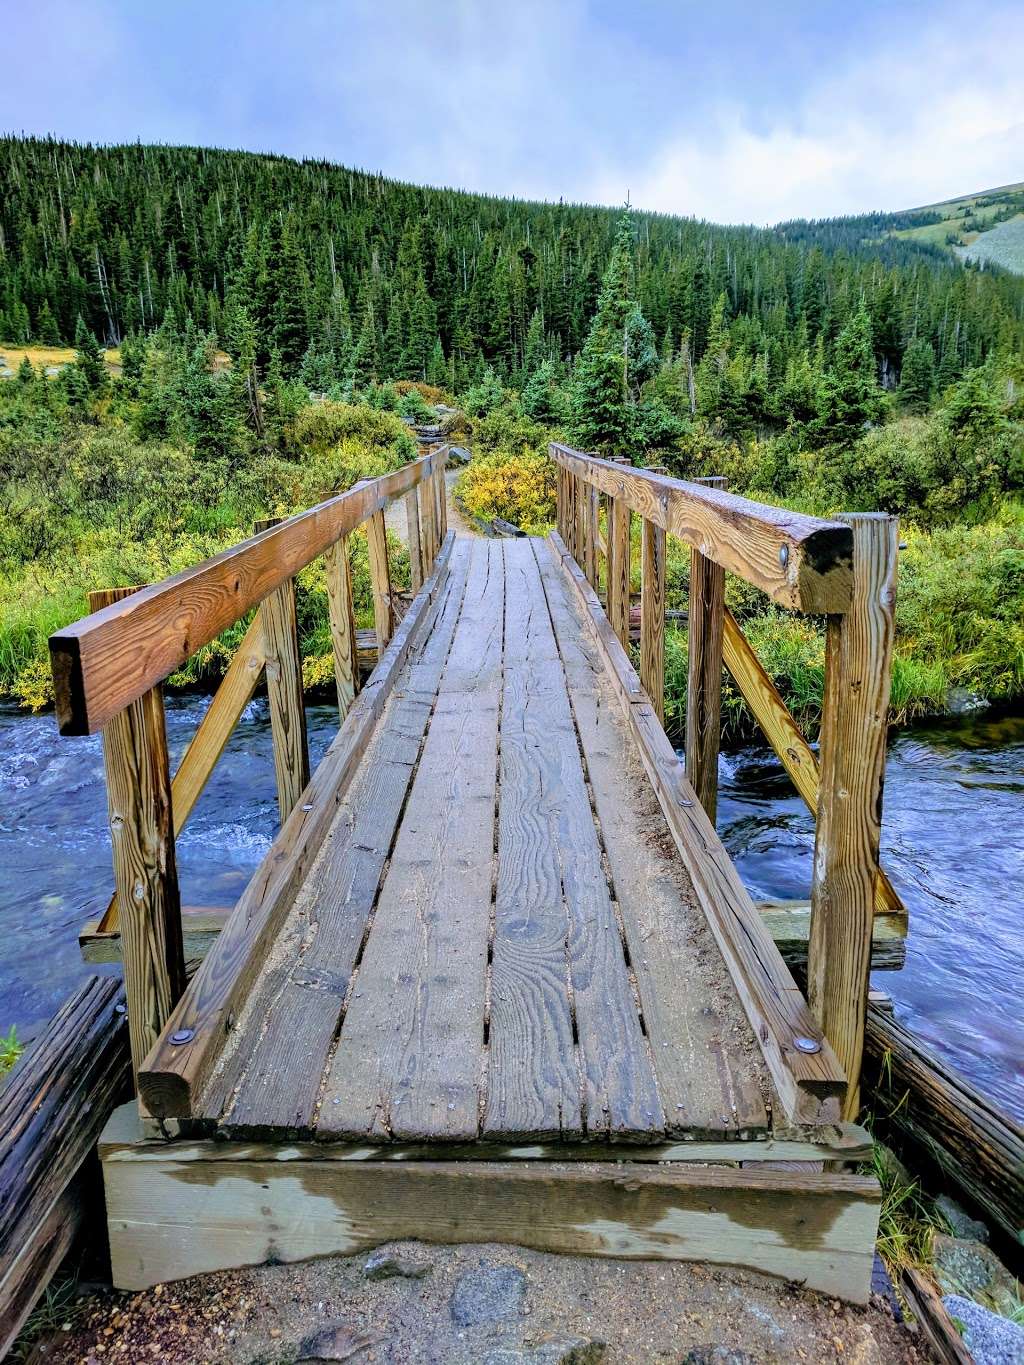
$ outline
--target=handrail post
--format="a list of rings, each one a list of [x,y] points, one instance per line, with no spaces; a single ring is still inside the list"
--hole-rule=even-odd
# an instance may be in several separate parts
[[[597,592],[598,584],[599,491],[595,485],[588,482],[585,486],[585,505],[583,522],[584,530],[584,554],[585,562],[583,566],[586,576],[592,588]]]
[[[642,522],[640,679],[662,724],[664,723],[664,641],[665,619],[666,531],[645,517]]]
[[[685,755],[687,777],[711,822],[716,820],[721,716],[725,575],[724,569],[696,547],[691,547],[688,622],[688,668]],[[699,484],[727,489],[727,480],[722,476],[692,480]]]
[[[300,653],[298,639],[295,582],[290,577],[263,600],[259,608],[264,635],[266,655],[265,667],[273,742],[275,773],[280,820],[283,825],[309,781],[309,760]],[[278,523],[280,518],[257,521],[256,529],[259,533]]]
[[[425,581],[432,571],[436,549],[435,514],[435,503],[429,479],[424,479],[416,488],[420,512],[421,534],[422,577]]]
[[[438,506],[437,529],[438,550],[447,532],[447,488],[445,476],[446,470],[446,464],[439,462],[434,477],[436,481]]]
[[[394,615],[388,558],[384,512],[380,510],[374,513],[366,523],[378,658],[382,656],[394,632]],[[428,486],[427,498],[434,509],[434,489]]]
[[[867,1003],[875,881],[877,876],[888,709],[890,695],[898,550],[898,519],[879,513],[845,516],[853,532],[853,584],[851,605],[844,614],[828,616],[825,683],[820,742],[820,785],[812,882],[808,972],[808,1000],[845,1071],[848,1088],[842,1117],[853,1120],[859,1111],[859,1091]]]
[[[405,496],[404,500],[406,515],[408,552],[410,568],[410,586],[414,596],[419,590],[424,580],[420,531],[418,487],[414,487]]]
[[[340,720],[344,721],[358,690],[359,680],[357,657],[356,636],[348,543],[348,537],[343,537],[326,551],[324,556],[333,654]],[[410,561],[415,562],[410,546]],[[415,523],[414,513],[410,521],[410,526]]]
[[[609,509],[607,535],[607,591],[606,596],[609,620],[623,647],[628,650],[630,631],[631,537],[632,511],[624,496],[609,495],[608,502]],[[616,457],[615,463],[630,464],[626,457]]]
[[[119,907],[122,952],[133,1074],[137,1074],[186,985],[174,837],[170,771],[162,693],[158,684],[114,715],[102,730],[116,897]],[[89,594],[90,611],[97,611],[132,594],[135,589],[97,590]]]

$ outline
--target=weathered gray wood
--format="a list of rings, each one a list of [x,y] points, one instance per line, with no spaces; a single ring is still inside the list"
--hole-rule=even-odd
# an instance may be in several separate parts
[[[641,554],[642,575],[641,580],[641,608],[640,679],[657,714],[659,721],[664,722],[664,652],[666,565],[666,538],[664,530],[651,521],[644,518],[642,525]]]
[[[264,639],[265,668],[273,742],[275,774],[280,819],[283,824],[299,799],[309,780],[309,760],[294,581],[289,579],[264,600],[259,609]]]
[[[129,1014],[133,1064],[138,1071],[185,987],[179,891],[176,869],[170,774],[162,693],[159,687],[151,689],[115,715],[103,729],[103,744],[108,810]],[[132,588],[94,591],[89,598],[92,609],[102,609],[132,594]]]
[[[688,677],[685,746],[687,776],[713,825],[716,819],[720,736],[725,598],[725,572],[721,565],[708,558],[696,547],[691,547],[688,625]],[[694,481],[725,489],[724,479]]]
[[[619,717],[597,648],[583,624],[550,555],[541,545],[537,558],[560,652],[599,821],[666,1120],[667,1131],[719,1136],[757,1133],[768,1128],[764,1098],[769,1082],[757,1045],[675,849],[657,801],[624,721]]]
[[[825,690],[822,709],[820,782],[811,893],[811,921],[808,957],[808,1000],[848,1078],[842,1117],[853,1120],[860,1109],[859,1081],[863,1048],[878,860],[895,619],[898,531],[897,519],[879,513],[850,516],[854,540],[854,579],[852,604],[845,616],[830,616],[827,629]]]
[[[318,769],[235,908],[224,929],[172,1015],[139,1076],[140,1090],[151,1114],[158,1117],[189,1118],[221,1053],[229,1025],[246,996],[331,824],[336,807],[354,773],[393,684],[446,577],[450,538],[439,556],[435,572],[417,596]],[[187,1040],[174,1044],[169,1037],[187,1033]]]
[[[356,634],[349,555],[348,538],[344,537],[326,551],[324,557],[334,665],[340,720],[344,721],[358,691],[359,683]],[[418,491],[414,488],[406,497],[415,499]],[[423,582],[421,578],[414,586],[414,591],[418,591]]]
[[[413,594],[419,590],[424,577],[420,533],[419,508],[419,488],[413,488],[405,497],[408,551],[410,567],[410,586]]]
[[[470,571],[461,615],[436,702],[436,706],[325,1087],[317,1132],[323,1138],[390,1135],[397,1140],[466,1139],[477,1134],[492,877],[504,590],[502,542],[473,541]]]
[[[506,614],[497,883],[490,1024],[490,1060],[484,1134],[571,1135],[583,1122],[589,1134],[656,1135],[664,1128],[664,1117],[631,989],[580,758],[579,744],[531,541],[506,547]],[[578,1064],[573,1047],[573,1022],[578,1038]]]
[[[74,1184],[114,1106],[131,1094],[131,1065],[124,991],[118,980],[92,976],[70,995],[0,1088],[0,1356],[4,1355],[85,1221],[84,1191]]]
[[[227,1267],[357,1252],[388,1240],[410,1238],[436,1242],[506,1242],[558,1253],[652,1259],[685,1259],[762,1271],[855,1302],[867,1302],[880,1195],[877,1181],[863,1176],[695,1166],[607,1163],[560,1165],[538,1162],[349,1162],[318,1159],[291,1148],[224,1150],[221,1143],[168,1144],[158,1151],[104,1150],[104,1172],[110,1225],[114,1284],[129,1290]]]
[[[234,1136],[270,1134],[312,1134],[322,1075],[334,1039],[411,779],[459,612],[470,558],[465,542],[454,550],[446,592],[437,604],[437,615],[414,649],[367,750],[356,777],[345,796],[281,937],[284,942],[253,992],[253,999],[239,1023],[237,1056],[225,1064],[203,1099],[204,1116],[216,1120],[226,1102],[231,1107],[221,1126]],[[416,690],[409,687],[412,668],[417,670]]]
[[[379,650],[383,651],[394,633],[395,619],[387,545],[387,534],[383,511],[375,513],[367,522],[366,528],[376,636]]]
[[[625,499],[609,497],[609,566],[607,586],[608,616],[613,629],[624,647],[628,648],[631,581],[631,510]]]

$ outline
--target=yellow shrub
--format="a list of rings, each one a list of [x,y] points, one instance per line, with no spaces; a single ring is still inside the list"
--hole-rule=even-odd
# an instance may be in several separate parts
[[[499,517],[532,534],[544,534],[555,519],[555,472],[553,463],[545,456],[529,450],[515,455],[496,453],[474,458],[459,477],[456,493],[467,514],[488,521]]]

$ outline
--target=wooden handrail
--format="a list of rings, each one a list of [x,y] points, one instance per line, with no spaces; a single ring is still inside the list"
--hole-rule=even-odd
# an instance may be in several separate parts
[[[95,733],[124,708],[183,665],[190,656],[366,520],[443,468],[448,447],[442,447],[390,474],[360,484],[158,584],[143,589],[55,633],[49,640],[58,726],[63,735]]]
[[[763,590],[780,605],[810,613],[844,613],[850,606],[852,590],[852,534],[849,526],[762,504],[719,490],[595,457],[552,442],[548,448],[553,461],[584,483],[623,501],[646,520],[697,548],[701,554]]]

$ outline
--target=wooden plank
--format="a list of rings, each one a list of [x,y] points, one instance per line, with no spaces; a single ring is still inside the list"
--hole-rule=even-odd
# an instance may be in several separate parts
[[[124,989],[116,979],[92,976],[67,998],[0,1088],[0,1356],[4,1356],[86,1219],[85,1191],[76,1180],[114,1106],[131,1094],[131,1069]]]
[[[677,1259],[756,1270],[861,1304],[867,1301],[880,1196],[876,1180],[862,1176],[692,1166],[609,1163],[562,1165],[540,1162],[340,1162],[301,1156],[292,1147],[286,1161],[209,1142],[166,1147],[138,1161],[129,1147],[103,1153],[114,1285],[130,1290],[224,1268],[361,1251],[386,1241],[410,1238],[438,1243],[505,1242],[556,1253],[633,1259]]]
[[[763,732],[782,763],[812,815],[817,816],[819,788],[818,761],[772,681],[747,640],[731,611],[726,607],[724,618],[723,649],[724,661]],[[879,868],[875,881],[874,898],[875,914],[901,918],[905,934],[908,915],[904,904],[883,869]]]
[[[162,692],[154,687],[114,716],[103,730],[103,749],[116,896],[118,900],[133,1063],[138,1070],[185,987],[185,975],[174,842],[171,787]],[[90,606],[99,610],[132,594],[132,588],[99,590],[89,594]]]
[[[749,1136],[768,1128],[764,1099],[767,1080],[755,1040],[734,998],[734,990],[674,849],[668,829],[624,721],[617,716],[597,646],[576,615],[561,576],[545,551],[540,551],[539,567],[567,681],[576,727],[586,764],[640,1005],[668,1131],[701,1136]]]
[[[350,790],[346,793],[289,921],[291,933],[275,951],[275,966],[263,975],[238,1023],[236,1056],[224,1060],[216,1081],[202,1097],[205,1116],[217,1120],[226,1104],[230,1106],[221,1126],[230,1135],[312,1136],[323,1071],[342,1019],[350,982],[362,948],[383,871],[413,775],[461,605],[470,557],[465,541],[453,551],[447,589],[437,601],[435,622],[413,650]],[[415,690],[409,685],[415,669]]]
[[[423,483],[419,491],[420,499],[421,531],[421,546],[424,580],[431,574],[437,544],[435,504],[431,489],[431,484],[429,480]]]
[[[325,1086],[317,1130],[320,1139],[386,1134],[397,1140],[464,1140],[477,1135],[483,1055],[485,989],[492,886],[504,592],[503,543],[475,539],[462,612],[437,697],[435,709]]]
[[[243,711],[253,696],[263,669],[265,654],[262,625],[257,614],[246,632],[209,706],[203,716],[170,784],[174,836],[181,833]],[[119,922],[116,892],[96,927],[98,934],[116,935]],[[116,958],[92,958],[87,960],[99,961],[120,959],[119,940]],[[185,951],[186,958],[195,955]]]
[[[588,456],[555,442],[548,447],[553,460],[612,496],[625,498],[635,512],[698,549],[706,556],[760,588],[781,605],[806,612],[843,612],[849,607],[852,591],[852,536],[848,526],[761,504],[726,492]]]
[[[419,502],[419,488],[414,488],[405,495],[405,504],[407,531],[407,540],[410,568],[410,585],[413,593],[418,592],[424,578],[420,537]]]
[[[294,581],[289,580],[260,603],[259,614],[264,640],[266,677],[273,743],[275,775],[280,820],[283,825],[309,781],[309,760]]]
[[[359,689],[356,635],[348,538],[343,537],[325,551],[324,558],[332,647],[340,719],[343,723]],[[415,499],[418,491],[414,488],[406,497]],[[414,587],[416,592],[423,583],[420,576]]]
[[[596,486],[587,484],[584,491],[584,515],[583,522],[585,539],[583,568],[592,587],[597,588],[598,583],[599,491]]]
[[[55,633],[49,640],[59,727],[64,735],[94,733],[121,709],[186,662],[189,657],[363,521],[427,477],[446,456],[441,449],[384,477],[359,483],[345,493],[320,504],[158,584],[152,585]]]
[[[1024,1126],[1000,1108],[889,1013],[870,1004],[867,1014],[866,1053],[875,1095],[884,1101],[885,1124],[906,1144],[911,1144],[916,1160],[936,1169],[940,1178],[984,1218],[997,1223],[1010,1242],[1019,1247],[1024,1239]]]
[[[664,531],[646,518],[642,524],[641,551],[641,607],[640,680],[660,721],[664,721],[664,641],[665,619],[666,542]]]
[[[531,540],[506,547],[505,663],[502,719],[497,881],[491,995],[488,1088],[484,1136],[569,1134],[579,1130],[633,1140],[660,1135],[666,1125],[646,1041],[640,1026],[585,780],[564,677]]]
[[[395,621],[384,516],[381,511],[374,514],[368,521],[366,527],[375,627],[378,649],[382,651],[390,640],[394,630]]]
[[[944,1365],[975,1365],[975,1358],[967,1348],[963,1338],[943,1302],[941,1294],[934,1280],[927,1272],[908,1265],[900,1275],[900,1289],[923,1336],[934,1352],[936,1359]]]
[[[784,960],[791,969],[798,968],[805,974],[810,928],[810,902],[806,900],[758,902],[758,909]],[[906,924],[904,916],[875,913],[872,923],[871,968],[881,970],[898,970],[904,965],[906,954]]]
[[[598,600],[557,538],[550,536],[551,547],[592,622],[613,688],[632,728],[640,754],[672,834],[766,1060],[786,1121],[795,1124],[833,1123],[838,1117],[838,1097],[845,1093],[845,1078],[829,1045],[780,956],[732,862],[685,778],[685,773],[610,626]],[[795,1045],[799,1037],[819,1051],[805,1052]]]
[[[610,502],[609,539],[610,552],[609,561],[610,566],[607,591],[609,607],[608,616],[612,627],[625,649],[629,644],[629,623],[631,576],[631,526],[632,514],[628,504],[624,499],[611,497]]]
[[[221,935],[193,979],[146,1062],[138,1082],[150,1113],[157,1117],[188,1117],[220,1054],[226,1033],[264,960],[269,947],[319,849],[388,696],[447,573],[447,560],[453,540],[448,538],[434,572],[414,600],[373,675],[360,694],[314,776],[243,893]],[[171,1034],[188,1035],[186,1042],[171,1043]]]
[[[230,907],[198,907],[182,906],[181,913],[184,958],[186,962],[204,957],[230,915]],[[120,930],[115,926],[112,930],[102,929],[102,919],[85,922],[79,935],[79,944],[84,961],[95,964],[121,962]]]
[[[447,533],[448,526],[447,509],[447,487],[445,479],[445,462],[440,462],[436,476],[438,487],[439,517],[439,532],[442,539]]]
[[[725,570],[694,546],[691,553],[688,624],[688,674],[685,748],[687,777],[712,824],[716,821],[721,718],[723,617],[725,609]]]
[[[895,620],[898,520],[883,514],[859,514],[850,518],[854,539],[854,587],[851,608],[843,617],[830,616],[827,628],[825,685],[822,716],[820,784],[811,892],[811,924],[808,957],[808,1000],[848,1078],[843,1118],[854,1119],[860,1107],[859,1082],[863,1046],[879,843]]]

